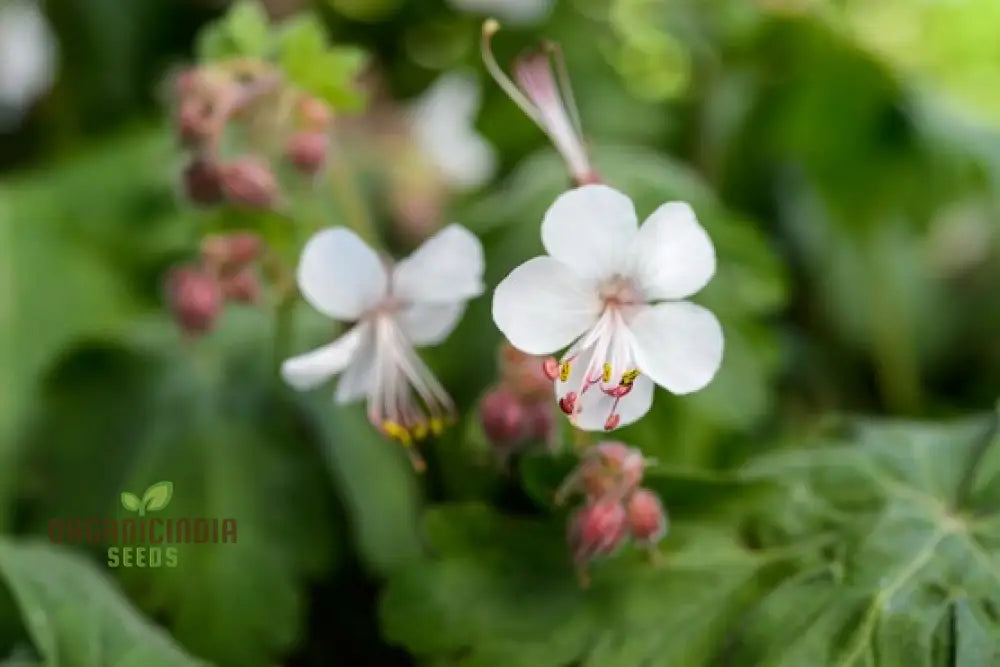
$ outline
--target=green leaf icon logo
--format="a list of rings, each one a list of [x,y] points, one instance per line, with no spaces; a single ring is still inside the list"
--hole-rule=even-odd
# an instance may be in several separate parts
[[[135,495],[127,491],[120,494],[121,505],[127,510],[132,511],[139,511],[141,508],[141,500]]]
[[[150,486],[144,493],[141,500],[134,494],[126,491],[120,494],[121,505],[127,510],[138,512],[139,516],[144,516],[147,511],[158,511],[164,509],[169,503],[172,497],[173,485],[171,481],[161,481]]]
[[[161,481],[150,486],[145,492],[142,499],[142,508],[140,511],[140,516],[147,511],[156,511],[164,509],[169,503],[172,497],[173,485],[171,481]]]

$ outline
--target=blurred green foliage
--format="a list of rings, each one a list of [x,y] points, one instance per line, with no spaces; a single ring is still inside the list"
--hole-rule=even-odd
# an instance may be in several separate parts
[[[299,85],[352,115],[374,100],[358,94],[351,77],[367,61],[384,77],[390,104],[407,103],[444,70],[477,69],[480,20],[443,2],[331,1],[270,26],[262,10],[248,3],[195,33],[219,8],[163,0],[128,3],[65,0],[46,6],[61,40],[61,77],[18,133],[0,140],[0,163],[15,166],[0,182],[0,549],[0,652],[14,665],[330,664],[595,665],[1000,665],[1000,543],[996,399],[1000,374],[999,134],[985,121],[996,114],[987,0],[948,3],[634,0],[559,2],[539,24],[502,31],[495,40],[502,61],[545,37],[561,43],[599,172],[632,197],[641,217],[668,199],[690,200],[717,247],[719,273],[697,299],[718,314],[727,336],[724,363],[713,385],[689,397],[658,393],[651,414],[618,436],[658,460],[646,482],[662,495],[673,519],[658,568],[631,549],[595,566],[588,591],[575,582],[564,544],[565,509],[553,506],[552,493],[574,463],[572,454],[527,453],[508,473],[495,469],[476,417],[476,401],[496,379],[497,333],[486,296],[476,300],[449,341],[425,354],[467,421],[429,445],[427,475],[415,477],[403,452],[370,429],[360,407],[333,407],[329,389],[303,395],[289,393],[274,372],[281,354],[329,341],[329,326],[298,303],[291,339],[279,344],[271,306],[229,308],[215,331],[193,344],[176,331],[163,306],[162,274],[192,256],[207,229],[254,228],[291,259],[313,226],[347,223],[350,208],[303,195],[279,215],[191,209],[174,192],[178,161],[157,95],[168,68],[196,57],[273,56]],[[544,210],[569,182],[537,129],[483,76],[484,98],[477,126],[498,150],[503,173],[480,191],[453,196],[446,214],[482,237],[490,287],[540,249],[539,224]],[[103,547],[43,544],[52,517],[124,516],[118,497],[164,479],[174,482],[174,498],[162,516],[231,516],[239,521],[239,543],[192,545],[173,569],[106,568]],[[381,185],[365,172],[356,183],[370,210],[380,213]],[[408,250],[388,214],[377,225],[398,252]],[[920,50],[902,38],[920,33]]]

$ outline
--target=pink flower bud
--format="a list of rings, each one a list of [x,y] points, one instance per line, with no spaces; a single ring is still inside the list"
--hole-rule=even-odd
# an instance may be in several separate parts
[[[641,482],[644,470],[644,460],[640,451],[618,442],[604,442],[594,446],[564,484],[564,493],[582,491],[592,500],[608,498],[619,499],[625,498],[636,489]]]
[[[298,106],[298,113],[303,126],[314,131],[325,131],[329,126],[332,118],[332,114],[328,106],[320,100],[314,97],[305,96],[301,99]]]
[[[195,94],[198,90],[201,84],[201,73],[199,69],[192,67],[181,71],[177,73],[173,80],[173,84],[174,94],[180,98],[185,98]]]
[[[174,318],[181,330],[190,335],[205,333],[210,330],[222,308],[222,297],[218,284],[214,278],[200,269],[191,267],[181,267],[171,271],[166,282],[168,303]]]
[[[197,158],[184,169],[182,176],[182,181],[184,193],[189,201],[195,204],[205,206],[219,203],[223,198],[221,179],[221,174],[217,164],[207,159]]]
[[[502,382],[523,399],[529,402],[550,401],[553,390],[552,383],[553,378],[548,377],[544,358],[524,353],[508,343],[504,343],[500,348],[499,365]],[[551,359],[557,365],[556,372],[558,374],[558,363]]]
[[[313,174],[319,171],[326,161],[329,144],[328,136],[323,132],[309,131],[295,133],[289,140],[286,150],[289,161],[299,170],[307,174]]]
[[[224,279],[221,284],[222,293],[225,298],[235,302],[251,304],[258,302],[260,295],[260,284],[256,274],[251,268],[246,268]]]
[[[482,400],[479,407],[481,424],[491,443],[496,447],[505,449],[516,445],[528,435],[532,426],[531,421],[531,416],[519,400],[504,388],[500,387],[489,392]]]
[[[611,554],[621,545],[627,535],[628,525],[628,514],[619,500],[606,499],[588,503],[577,510],[569,520],[567,539],[574,561],[578,564],[583,564],[595,558]]]
[[[639,543],[646,545],[654,545],[666,534],[668,526],[668,519],[666,513],[658,496],[650,490],[643,488],[639,488],[632,494],[627,503],[628,527],[633,538]]]
[[[222,189],[228,201],[237,206],[248,208],[271,208],[277,199],[278,185],[270,166],[264,161],[251,157],[243,157],[221,167],[221,181]]]
[[[178,135],[183,146],[190,148],[197,148],[211,141],[218,128],[211,106],[204,100],[196,98],[182,100],[178,109],[176,119]]]
[[[531,428],[531,437],[538,440],[552,444],[554,444],[554,440],[556,421],[553,407],[548,401],[528,404],[529,420]]]
[[[631,448],[621,442],[603,442],[596,445],[595,450],[605,470],[616,476],[625,493],[631,492],[641,483],[644,473],[645,462],[641,451],[636,448]]]
[[[203,259],[208,265],[229,270],[239,269],[258,258],[262,248],[262,241],[257,234],[250,232],[236,232],[238,233],[212,235],[207,237],[202,241],[201,250]]]

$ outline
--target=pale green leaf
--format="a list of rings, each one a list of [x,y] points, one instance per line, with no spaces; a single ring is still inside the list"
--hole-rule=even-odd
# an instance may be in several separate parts
[[[145,510],[150,511],[156,511],[164,509],[170,501],[173,493],[173,486],[172,482],[166,481],[161,481],[150,486],[145,492],[142,501]]]
[[[138,614],[106,575],[79,555],[67,550],[40,543],[28,543],[3,540],[0,544],[0,572],[11,589],[22,614],[34,645],[47,664],[63,667],[177,667],[206,664],[183,652],[163,630],[155,626]]]
[[[134,494],[130,492],[122,492],[120,496],[121,504],[126,510],[138,512],[142,504],[139,498]]]
[[[248,57],[261,58],[267,56],[271,46],[270,27],[266,12],[256,0],[238,0],[226,14],[201,32],[198,39],[198,55],[204,62],[239,57]]]

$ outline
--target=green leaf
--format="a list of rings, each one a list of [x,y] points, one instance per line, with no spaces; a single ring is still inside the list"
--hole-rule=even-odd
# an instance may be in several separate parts
[[[142,503],[138,497],[130,492],[122,492],[120,495],[121,505],[127,510],[137,512],[141,509]]]
[[[18,542],[5,539],[0,542],[0,573],[13,593],[35,647],[47,664],[69,667],[180,667],[206,664],[183,652],[167,634],[140,616],[105,575],[90,563],[71,551],[40,543]]]
[[[948,423],[858,421],[842,436],[759,457],[733,475],[652,468],[644,482],[660,492],[672,514],[672,529],[663,542],[664,564],[658,568],[642,561],[631,547],[592,566],[593,584],[587,591],[577,587],[565,549],[562,518],[513,518],[479,504],[435,506],[426,517],[432,555],[392,575],[381,604],[385,636],[431,662],[461,655],[460,664],[495,665],[571,664],[614,665],[658,664],[691,666],[726,664],[796,667],[803,665],[919,667],[952,664],[941,656],[962,655],[973,665],[996,663],[1000,600],[1000,514],[995,500],[999,478],[977,474],[1000,446],[996,414]],[[525,468],[539,497],[549,497],[561,471],[534,463]]]
[[[177,567],[119,568],[117,573],[139,606],[162,620],[189,650],[219,665],[267,666],[294,646],[303,629],[307,583],[329,571],[335,554],[336,523],[331,514],[335,503],[316,441],[301,428],[307,418],[278,383],[259,352],[270,332],[269,322],[257,310],[230,310],[217,330],[193,346],[184,344],[169,320],[138,334],[131,347],[87,348],[75,352],[53,374],[37,423],[26,441],[32,455],[24,468],[22,498],[29,524],[44,532],[49,517],[112,516],[121,488],[146,488],[159,480],[170,479],[175,492],[156,518],[200,517],[237,520],[237,543],[177,544]],[[163,487],[147,498],[157,508],[167,497]],[[45,493],[56,486],[64,490],[59,494]],[[98,381],[92,362],[102,369]]]
[[[989,655],[995,660],[995,648],[983,647],[982,632],[997,633],[995,617],[985,611],[1000,606],[1000,531],[996,504],[973,492],[974,471],[998,446],[996,415],[944,424],[892,422],[860,422],[848,442],[835,441],[820,449],[803,449],[765,456],[744,470],[747,477],[769,480],[786,490],[785,502],[775,502],[769,515],[774,534],[824,531],[834,536],[837,548],[825,555],[826,563],[796,576],[771,593],[748,616],[750,623],[738,633],[737,650],[752,664],[779,665],[828,664],[845,666],[867,664],[932,665],[947,646],[965,647],[969,655]],[[993,664],[991,660],[959,664]]]
[[[229,11],[220,19],[203,30],[198,39],[198,53],[201,60],[210,61],[238,57],[248,57],[261,58],[267,56],[271,45],[269,20],[263,7],[254,0],[240,0],[232,5]]]
[[[462,655],[460,664],[517,666],[579,664],[608,666],[648,664],[697,665],[718,649],[719,630],[738,619],[743,605],[757,588],[760,557],[740,547],[726,531],[707,525],[677,525],[663,567],[644,562],[630,549],[594,568],[591,587],[583,590],[574,576],[565,545],[561,522],[504,517],[482,504],[440,506],[427,514],[426,530],[435,556],[392,576],[381,603],[382,628],[388,640],[402,644],[418,657],[431,659]]]
[[[356,81],[367,59],[365,52],[358,48],[329,45],[323,25],[315,15],[304,14],[291,19],[283,23],[277,35],[279,62],[284,71],[298,86],[322,99],[335,108],[345,111],[357,111],[364,106],[365,98]]]
[[[147,511],[151,510],[155,511],[164,509],[170,501],[173,493],[173,486],[172,482],[166,481],[162,481],[150,486],[145,492],[142,501],[143,506]]]
[[[117,138],[100,148],[36,174],[8,178],[0,187],[0,369],[0,517],[0,525],[6,520],[6,497],[13,483],[8,477],[16,467],[6,459],[16,454],[9,449],[17,440],[13,435],[23,427],[44,373],[60,353],[80,340],[97,337],[110,340],[122,335],[127,321],[142,306],[140,278],[147,281],[151,265],[162,262],[164,248],[173,243],[180,226],[171,188],[171,175],[161,168],[173,150],[162,135],[134,134]],[[146,298],[160,300],[157,290]]]

